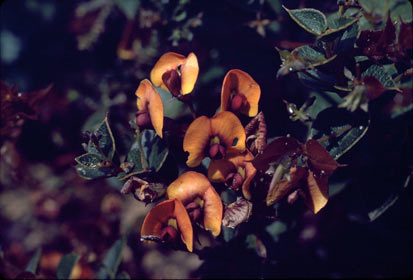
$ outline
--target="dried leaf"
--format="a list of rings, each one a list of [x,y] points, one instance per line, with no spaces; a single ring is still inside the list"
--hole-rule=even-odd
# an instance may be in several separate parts
[[[224,212],[224,216],[222,222],[223,226],[233,228],[244,222],[248,221],[249,217],[251,216],[253,204],[247,200],[243,199],[241,199],[237,201],[232,203],[226,208]]]

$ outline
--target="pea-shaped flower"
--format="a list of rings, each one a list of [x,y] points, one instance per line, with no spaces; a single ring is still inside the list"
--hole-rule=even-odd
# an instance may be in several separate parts
[[[141,239],[147,241],[152,239],[150,238],[158,238],[165,242],[176,242],[179,232],[183,242],[191,253],[193,249],[193,230],[191,221],[187,212],[181,201],[176,199],[169,199],[171,200],[163,201],[152,208],[145,218],[141,230]]]
[[[186,132],[183,142],[183,150],[190,153],[186,162],[189,167],[195,167],[199,165],[204,158],[208,156],[212,159],[221,159],[228,155],[228,156],[240,153],[245,150],[245,144],[246,136],[245,131],[239,119],[233,113],[226,111],[217,114],[211,118],[204,116],[199,117],[191,123]]]
[[[221,111],[231,111],[235,113],[241,113],[247,115],[251,117],[256,116],[258,112],[258,104],[260,97],[261,91],[260,87],[256,81],[247,73],[241,70],[237,69],[231,69],[226,75],[223,82],[221,93]]]
[[[198,61],[196,56],[194,53],[190,53],[188,57],[172,52],[168,52],[161,56],[152,70],[150,75],[152,83],[156,86],[168,90],[176,97],[183,95],[189,94],[193,89],[198,76],[199,70]]]
[[[164,116],[163,108],[163,104],[160,95],[152,85],[149,80],[145,79],[146,80],[141,81],[139,86],[135,93],[137,97],[137,106],[138,110],[136,114],[136,123],[138,127],[143,128],[153,128],[162,139],[163,120]]]
[[[206,177],[200,173],[192,171],[188,171],[179,176],[175,181],[171,183],[167,189],[167,195],[169,199],[178,199],[184,204],[190,216],[194,222],[199,222],[206,230],[210,230],[214,236],[219,236],[221,229],[221,225],[223,213],[223,205],[220,197]]]
[[[255,168],[250,161],[255,157],[247,150],[243,153],[224,159],[212,161],[211,162],[208,169],[208,178],[213,182],[224,182],[236,191],[241,187],[243,195],[246,199],[251,200],[250,184],[256,173],[256,169]]]

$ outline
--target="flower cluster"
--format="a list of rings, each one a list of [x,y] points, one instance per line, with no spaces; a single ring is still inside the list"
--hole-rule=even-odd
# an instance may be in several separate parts
[[[221,103],[219,112],[212,116],[196,116],[193,111],[194,119],[186,129],[182,144],[182,150],[187,153],[186,165],[190,168],[197,168],[202,162],[208,164],[207,176],[195,171],[185,171],[166,188],[166,200],[153,207],[145,218],[141,231],[141,240],[149,242],[153,241],[178,245],[183,243],[187,250],[192,252],[195,227],[200,227],[211,232],[215,236],[219,236],[222,225],[233,227],[249,219],[254,199],[258,190],[254,187],[264,180],[253,180],[258,175],[262,179],[271,166],[278,165],[271,183],[267,188],[267,205],[271,205],[302,185],[308,186],[303,191],[304,202],[315,213],[324,207],[328,199],[328,189],[327,176],[339,166],[316,140],[310,139],[303,145],[293,138],[284,137],[274,141],[267,146],[266,127],[263,113],[257,109],[261,93],[260,85],[247,73],[238,69],[232,69],[226,75],[223,81],[221,92]],[[136,120],[137,126],[142,129],[154,129],[159,137],[163,138],[163,104],[160,96],[155,87],[159,87],[169,91],[171,95],[185,103],[191,103],[190,94],[194,88],[199,72],[198,59],[192,52],[186,57],[179,54],[169,52],[162,56],[151,71],[151,81],[143,80],[136,91],[138,108]],[[225,207],[220,196],[212,184],[224,184],[239,195],[239,200]],[[241,114],[254,118],[244,127],[237,115]],[[301,157],[304,164],[298,165],[297,157]]]

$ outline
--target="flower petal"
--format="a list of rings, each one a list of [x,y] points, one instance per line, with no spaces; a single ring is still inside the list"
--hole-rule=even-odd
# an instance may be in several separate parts
[[[193,201],[197,197],[202,197],[208,188],[212,187],[209,181],[203,174],[193,171],[189,171],[182,174],[173,182],[168,186],[167,191],[167,197],[170,199],[178,199],[184,203],[182,204],[186,204]]]
[[[147,109],[149,113],[152,125],[158,135],[162,138],[163,121],[164,117],[162,100],[159,94],[156,90],[152,85],[149,80],[145,79],[140,84],[135,94],[138,96],[137,105],[139,110]]]
[[[190,167],[195,167],[199,165],[205,156],[205,150],[208,144],[211,134],[211,123],[210,119],[205,116],[201,116],[193,121],[188,128],[185,135],[183,142],[183,150],[189,153],[188,159],[186,163]]]
[[[177,200],[173,200],[175,201],[175,216],[177,221],[178,227],[181,233],[181,238],[184,243],[186,246],[189,252],[192,252],[193,248],[193,230],[191,221],[189,216],[184,206],[181,201]]]
[[[227,155],[236,154],[245,151],[245,144],[246,136],[245,131],[240,121],[236,115],[229,111],[225,111],[217,114],[211,118],[211,136],[218,136],[222,144],[224,144],[227,150],[226,151]]]
[[[161,56],[159,60],[156,63],[154,67],[151,72],[150,77],[153,84],[158,87],[163,85],[162,75],[166,72],[170,70],[177,69],[179,65],[181,65],[185,60],[185,56],[172,52],[168,52]]]
[[[221,111],[225,111],[230,109],[229,106],[230,102],[231,92],[234,91],[245,96],[248,102],[248,106],[241,108],[241,113],[245,114],[251,117],[257,115],[258,111],[258,103],[260,98],[261,92],[260,86],[258,84],[249,74],[241,70],[237,69],[232,69],[225,76],[221,92]]]
[[[193,231],[191,222],[189,216],[184,207],[181,201],[174,199],[164,201],[158,204],[152,208],[145,218],[141,230],[141,236],[155,236],[160,237],[162,228],[167,222],[171,218],[176,218],[178,226],[178,228],[181,233],[181,237],[186,246],[188,251],[192,252],[193,246]]]
[[[223,213],[223,205],[220,197],[212,186],[207,189],[203,196],[204,204],[204,228],[211,231],[214,236],[219,236],[221,229],[221,225]]]
[[[198,197],[204,201],[203,210],[204,208],[204,219],[203,223],[206,230],[211,230],[214,236],[219,235],[221,228],[221,224],[223,212],[223,207],[221,199],[206,177],[200,173],[192,171],[188,171],[179,176],[175,181],[171,183],[167,189],[167,195],[169,199],[179,199],[185,205],[193,201]]]
[[[315,214],[319,211],[325,206],[327,202],[329,197],[329,193],[328,180],[326,176],[317,177],[311,170],[308,170],[307,181],[307,188],[303,188],[304,194],[304,202],[310,210],[312,210]]]
[[[252,197],[250,191],[250,184],[252,180],[256,174],[257,171],[250,161],[255,157],[248,151],[247,151],[245,156],[243,160],[245,165],[245,172],[246,176],[242,186],[242,191],[243,195],[247,200],[251,200]]]
[[[218,160],[211,160],[211,161],[208,168],[208,178],[213,182],[225,182],[226,176],[231,172],[237,171],[236,170],[236,168],[233,163],[226,159],[222,159]]]
[[[198,75],[199,71],[199,67],[197,58],[195,54],[194,53],[190,53],[184,63],[182,64],[181,69],[181,93],[184,95],[190,93],[193,89],[195,85]]]

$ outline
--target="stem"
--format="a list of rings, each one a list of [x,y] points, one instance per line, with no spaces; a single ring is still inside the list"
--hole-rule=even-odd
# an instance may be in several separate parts
[[[148,170],[148,163],[146,158],[144,152],[141,140],[142,140],[142,137],[140,132],[140,128],[138,126],[136,129],[136,137],[138,145],[138,149],[140,153],[141,157],[141,160],[144,170]]]

